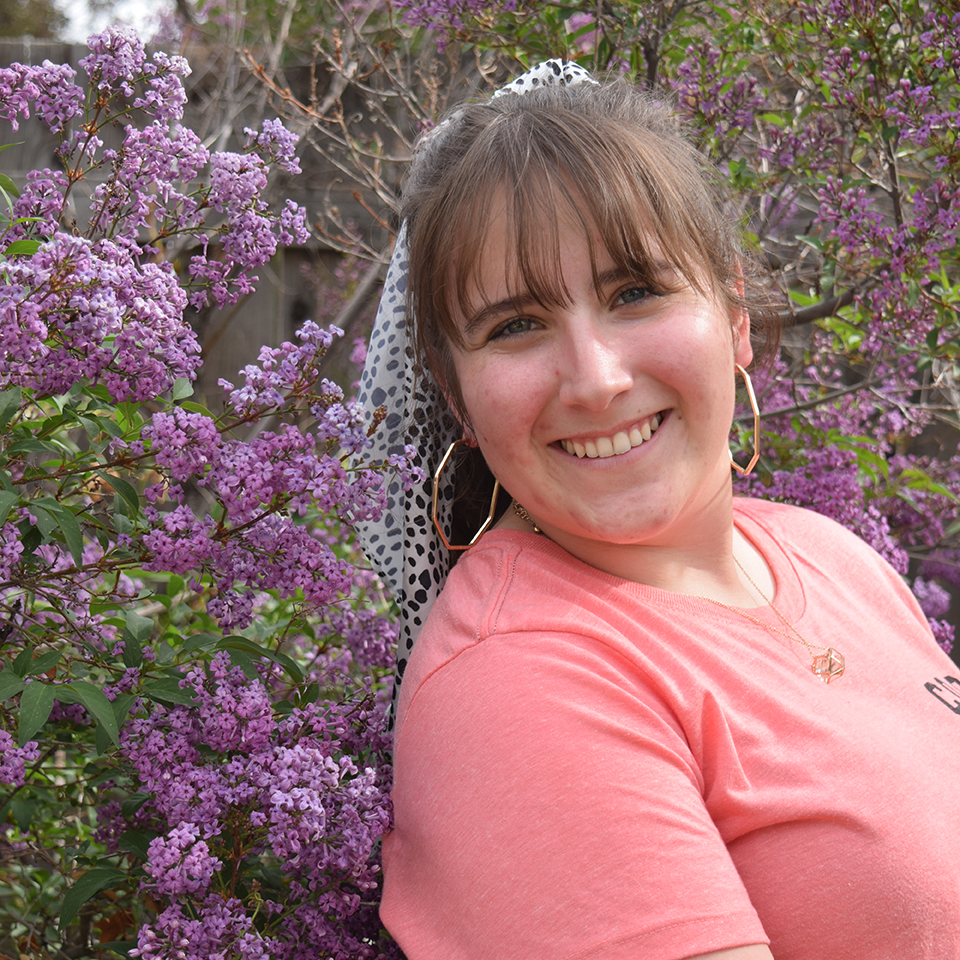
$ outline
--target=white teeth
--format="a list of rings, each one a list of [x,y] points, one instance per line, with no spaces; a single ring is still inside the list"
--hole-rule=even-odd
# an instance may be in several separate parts
[[[657,431],[661,423],[660,415],[655,415],[640,426],[631,428],[629,432],[620,431],[611,437],[599,437],[594,440],[579,441],[563,440],[560,443],[564,451],[579,458],[607,458],[617,455],[621,455],[651,439],[652,434]]]
[[[615,449],[613,443],[610,438],[605,437],[601,437],[596,440],[596,445],[599,458],[607,458],[613,456],[615,452]]]

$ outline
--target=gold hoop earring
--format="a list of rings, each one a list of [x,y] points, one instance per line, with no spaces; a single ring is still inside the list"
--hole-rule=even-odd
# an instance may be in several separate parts
[[[433,480],[432,504],[431,517],[435,528],[443,543],[448,550],[455,551],[465,550],[472,546],[489,527],[493,523],[498,494],[500,489],[499,481],[495,480],[494,486],[487,518],[467,545],[454,545],[450,543],[440,525],[438,518],[438,502],[441,476],[455,448],[463,444],[469,445],[467,439],[463,438],[454,442],[449,446],[436,471]]]
[[[735,369],[743,377],[754,420],[754,435],[753,442],[754,452],[746,467],[742,467],[734,461],[731,453],[731,465],[741,476],[746,476],[751,473],[759,458],[760,440],[760,412],[750,376],[746,370],[740,365],[735,362]]]

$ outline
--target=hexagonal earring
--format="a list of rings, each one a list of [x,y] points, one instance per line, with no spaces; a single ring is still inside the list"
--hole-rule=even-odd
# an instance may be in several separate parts
[[[737,472],[743,476],[749,475],[758,461],[760,444],[760,412],[750,376],[746,370],[740,365],[735,362],[735,369],[743,377],[754,420],[754,435],[753,440],[754,452],[746,467],[742,467],[735,462],[731,453],[731,465]]]
[[[449,446],[436,471],[433,480],[432,504],[431,517],[436,530],[447,550],[455,551],[466,550],[476,542],[479,538],[493,523],[498,495],[500,488],[499,480],[495,480],[494,486],[487,518],[467,545],[454,545],[450,543],[440,525],[438,518],[438,502],[441,476],[455,448],[460,445],[469,445],[469,441],[465,437],[454,442]]]

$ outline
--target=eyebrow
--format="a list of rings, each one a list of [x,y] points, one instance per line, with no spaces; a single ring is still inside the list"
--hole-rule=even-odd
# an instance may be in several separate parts
[[[506,314],[543,304],[527,290],[514,296],[507,297],[485,306],[469,317],[463,328],[463,337],[468,337],[478,329],[495,319]],[[598,276],[597,288],[601,289],[607,286],[624,280],[639,279],[636,272],[615,265]],[[659,273],[665,273],[677,269],[673,264],[657,260],[650,265]]]

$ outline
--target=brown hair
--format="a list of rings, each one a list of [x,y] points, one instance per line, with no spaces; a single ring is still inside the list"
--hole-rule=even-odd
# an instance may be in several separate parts
[[[456,315],[465,313],[484,247],[491,208],[505,200],[508,226],[517,255],[516,277],[542,306],[560,305],[568,296],[559,267],[559,241],[562,229],[578,223],[587,241],[597,283],[595,230],[614,263],[653,289],[663,285],[648,248],[655,243],[658,259],[666,259],[686,281],[703,293],[716,291],[733,310],[747,309],[759,353],[769,353],[777,343],[776,312],[764,285],[755,279],[752,261],[742,252],[735,226],[725,211],[715,174],[680,132],[677,117],[669,107],[622,81],[546,87],[520,95],[510,94],[463,106],[420,144],[406,182],[403,209],[409,247],[408,323],[413,333],[418,366],[434,373],[463,422],[467,422],[450,349],[462,342]]]

